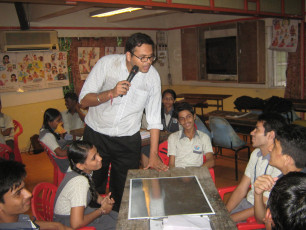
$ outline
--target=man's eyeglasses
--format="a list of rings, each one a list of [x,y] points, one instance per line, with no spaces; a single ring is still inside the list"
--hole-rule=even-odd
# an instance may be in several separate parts
[[[135,56],[137,58],[142,62],[147,62],[149,59],[152,63],[153,62],[156,60],[156,56],[152,55],[154,56],[146,57],[139,57],[133,53],[131,51],[131,54]]]

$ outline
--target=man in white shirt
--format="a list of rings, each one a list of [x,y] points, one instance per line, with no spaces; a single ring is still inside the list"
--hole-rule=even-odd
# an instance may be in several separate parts
[[[257,178],[262,175],[271,175],[272,177],[276,177],[282,173],[276,168],[269,165],[270,154],[269,149],[270,146],[273,145],[276,131],[283,127],[286,122],[284,118],[281,115],[272,113],[266,113],[259,116],[255,129],[251,132],[252,140],[252,144],[255,149],[252,153],[250,157],[249,161],[244,174],[239,184],[229,199],[226,205],[227,209],[231,213],[231,217],[235,222],[239,222],[244,221],[249,217],[254,216],[254,183]],[[269,193],[267,190],[263,195],[264,197],[264,202],[266,203],[268,199]],[[251,184],[251,189],[249,192],[249,187]]]
[[[68,92],[70,93],[65,94],[65,104],[67,108],[68,109],[64,111],[60,114],[62,114],[62,118],[65,130],[66,130],[68,134],[72,130],[78,129],[80,128],[84,128],[84,120],[86,115],[80,108],[80,107],[78,103],[78,96],[74,93]]]
[[[115,201],[114,210],[119,211],[120,204],[128,169],[134,169],[139,168],[141,143],[140,131],[141,119],[145,107],[151,143],[149,164],[147,168],[151,167],[157,170],[166,170],[169,168],[164,165],[158,157],[159,132],[163,127],[161,123],[161,87],[159,74],[153,66],[151,66],[155,59],[153,51],[154,43],[148,35],[140,33],[136,33],[129,37],[126,43],[125,50],[125,55],[108,55],[101,58],[93,68],[85,82],[80,94],[80,103],[83,108],[90,107],[85,119],[86,125],[84,133],[84,140],[89,141],[95,145],[103,159],[102,169],[94,172],[93,179],[99,193],[104,193],[107,180],[108,170],[108,166],[111,162],[110,185],[110,190]],[[126,80],[134,65],[139,66],[139,71],[134,77],[131,83]]]

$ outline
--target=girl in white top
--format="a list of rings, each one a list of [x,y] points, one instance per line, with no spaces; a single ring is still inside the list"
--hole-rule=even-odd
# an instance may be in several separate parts
[[[66,173],[67,170],[69,166],[69,163],[67,158],[62,159],[55,157],[58,156],[63,157],[67,156],[67,152],[66,148],[72,141],[65,140],[64,137],[64,133],[62,132],[65,132],[62,126],[62,118],[61,114],[58,110],[53,108],[50,108],[45,111],[43,121],[43,125],[40,131],[39,136],[39,140],[45,144],[52,152],[53,157],[59,167],[61,171],[61,172]]]
[[[54,210],[54,220],[68,226],[70,226],[75,229],[87,226],[93,226],[100,230],[111,229],[115,229],[118,213],[111,210],[115,201],[110,197],[111,193],[110,193],[104,198],[98,194],[94,186],[91,176],[93,171],[102,168],[102,159],[98,153],[96,147],[85,141],[76,141],[69,146],[68,155],[71,170],[69,169],[65,177],[59,187],[56,194]]]

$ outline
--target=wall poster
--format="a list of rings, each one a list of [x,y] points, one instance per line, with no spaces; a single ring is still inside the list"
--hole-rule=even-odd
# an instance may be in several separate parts
[[[270,47],[270,49],[281,51],[292,52],[296,52],[298,40],[298,22],[297,20],[285,19],[274,19],[273,22],[273,26],[272,43]]]
[[[100,55],[100,48],[98,47],[78,47],[78,59],[79,69],[81,77],[81,80],[85,80],[92,69],[96,63],[99,59]]]
[[[67,65],[67,53],[58,51],[22,51],[18,52],[14,52],[0,53],[0,92],[11,92],[15,91],[20,92],[31,90],[36,90],[45,88],[49,88],[65,86],[69,84]]]

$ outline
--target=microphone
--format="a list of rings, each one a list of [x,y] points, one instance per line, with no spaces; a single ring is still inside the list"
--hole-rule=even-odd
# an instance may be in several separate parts
[[[137,73],[139,69],[140,68],[136,65],[135,64],[132,68],[130,73],[127,79],[128,82],[131,82],[134,77]]]
[[[129,81],[130,83],[139,70],[139,67],[136,65],[135,64],[132,68],[130,73],[127,79],[128,83]],[[120,95],[121,98],[123,95]]]

